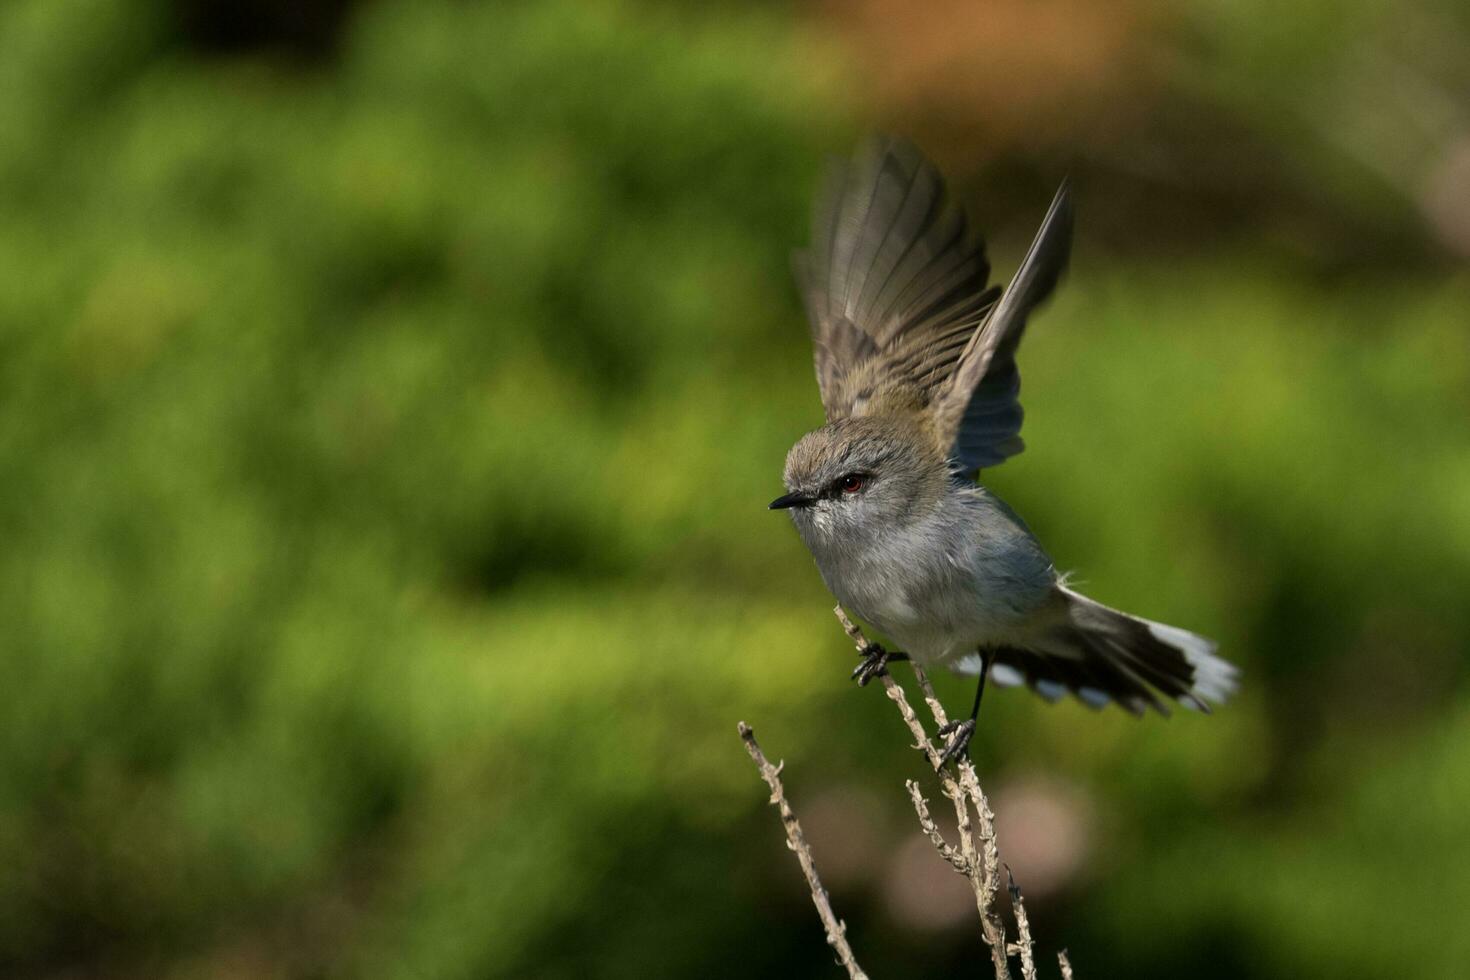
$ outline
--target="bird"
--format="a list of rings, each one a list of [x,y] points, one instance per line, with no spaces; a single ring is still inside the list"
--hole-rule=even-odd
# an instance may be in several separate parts
[[[1113,703],[1134,714],[1168,714],[1167,699],[1203,713],[1235,693],[1239,672],[1199,634],[1113,609],[1074,590],[1019,514],[979,481],[982,472],[1023,451],[1016,353],[1029,316],[1054,292],[1069,263],[1074,215],[1068,182],[1062,181],[1019,268],[1005,289],[992,284],[984,240],[971,233],[964,210],[953,202],[940,171],[910,142],[896,137],[873,137],[847,162],[834,164],[813,212],[810,248],[794,253],[793,265],[811,329],[816,379],[827,422],[798,439],[784,462],[784,493],[768,505],[787,512],[838,603],[877,629],[896,649],[870,642],[853,676],[862,686],[886,672],[888,663],[905,659],[979,677],[971,713],[939,730],[945,740],[939,766],[968,752],[988,677],[998,686],[1025,686],[1050,702],[1070,693],[1094,709]]]

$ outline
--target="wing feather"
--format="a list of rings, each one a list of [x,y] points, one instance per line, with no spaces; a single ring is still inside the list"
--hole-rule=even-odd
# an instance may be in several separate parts
[[[835,166],[814,215],[811,252],[796,256],[796,267],[812,329],[816,374],[829,421],[851,415],[862,391],[849,381],[861,372],[865,389],[891,382],[915,383],[899,366],[917,360],[921,352],[961,322],[972,332],[996,297],[986,289],[989,270],[983,243],[969,239],[964,213],[949,201],[940,173],[910,144],[893,138],[871,141],[850,164]]]
[[[1019,436],[1023,415],[1019,402],[1019,372],[1014,360],[1029,314],[1052,294],[1069,262],[1073,215],[1068,185],[1062,182],[1024,260],[982,330],[975,332],[933,409],[934,425],[943,445],[951,446],[959,469],[967,471],[994,465],[1022,449]]]
[[[892,388],[903,389],[905,403],[930,408],[944,448],[962,471],[993,465],[1022,450],[1020,380],[1014,357],[1028,313],[1050,294],[1065,267],[1070,244],[1071,210],[1064,183],[1015,279],[1005,292],[987,284],[990,270],[983,242],[969,234],[965,213],[950,201],[941,174],[913,145],[891,138],[869,142],[850,163],[835,165],[813,217],[811,251],[796,255],[796,268],[811,325],[816,373],[828,421],[873,409],[875,393]]]

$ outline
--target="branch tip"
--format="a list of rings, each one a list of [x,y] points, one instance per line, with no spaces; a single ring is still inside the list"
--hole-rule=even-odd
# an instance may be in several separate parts
[[[932,817],[918,781],[910,779],[904,782],[922,829],[940,855],[970,882],[996,980],[1011,980],[1008,956],[1019,956],[1023,980],[1037,980],[1032,940],[1021,891],[1008,864],[1000,863],[994,828],[994,817],[970,759],[961,755],[952,770],[939,764],[941,757],[903,690],[888,671],[877,675],[915,740],[913,746],[933,766],[943,794],[955,808],[958,848],[945,840]],[[770,803],[778,807],[790,850],[796,853],[830,945],[852,980],[867,980],[845,939],[846,923],[835,916],[796,817],[786,799],[780,777],[785,761],[772,765],[761,750],[749,725],[742,721],[736,726],[753,761],[771,790]],[[949,724],[946,713],[920,663],[911,663],[914,678],[938,730]],[[1009,895],[1017,930],[1017,942],[1007,942],[1005,924],[995,906],[1001,867],[1005,868]],[[832,611],[859,654],[867,654],[873,647],[839,603]],[[1057,956],[1063,980],[1074,980],[1065,948]]]
[[[787,847],[796,854],[810,890],[812,899],[827,935],[827,940],[837,953],[839,963],[846,968],[850,980],[867,980],[867,976],[859,966],[845,936],[845,924],[837,918],[831,906],[830,899],[818,876],[815,864],[796,815],[788,803],[780,777],[782,765],[772,765],[761,749],[750,727],[741,721],[737,727],[748,753],[771,792],[769,802],[778,807],[786,837]]]

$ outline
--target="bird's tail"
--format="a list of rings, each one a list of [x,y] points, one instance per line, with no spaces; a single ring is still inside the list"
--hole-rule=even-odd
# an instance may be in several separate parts
[[[1208,702],[1223,703],[1236,689],[1238,671],[1233,665],[1215,655],[1216,644],[1206,638],[1178,628],[1138,618],[1110,608],[1061,586],[1059,614],[1023,644],[996,649],[989,679],[1002,686],[1026,684],[1043,697],[1053,702],[1069,691],[1090,706],[1099,708],[1111,701],[1140,716],[1148,708],[1168,714],[1160,693],[1190,708],[1209,712]]]

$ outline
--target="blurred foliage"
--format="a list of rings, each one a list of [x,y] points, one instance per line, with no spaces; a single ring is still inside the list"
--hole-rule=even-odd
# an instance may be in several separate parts
[[[884,853],[912,829],[900,783],[917,765],[885,700],[844,680],[852,658],[808,557],[784,520],[765,511],[790,441],[819,420],[806,337],[786,268],[826,153],[844,150],[863,127],[852,98],[873,80],[851,7],[809,11],[623,3],[340,3],[229,45],[197,5],[149,0],[19,0],[0,8],[0,657],[0,967],[5,976],[824,976],[829,954],[733,726],[746,718],[788,768],[794,804],[857,788],[869,803],[845,822],[878,828],[835,896],[864,964],[877,976],[951,975],[979,955],[977,928],[913,929],[890,912]],[[991,700],[976,751],[994,789],[1038,771],[1068,781],[1092,814],[1087,864],[1031,910],[1041,944],[1070,947],[1079,976],[1458,976],[1466,959],[1470,714],[1466,689],[1470,572],[1470,280],[1422,225],[1379,212],[1358,182],[1321,180],[1316,205],[1433,260],[1346,269],[1261,227],[1196,216],[1188,242],[1120,250],[1110,200],[1150,200],[1121,231],[1141,234],[1193,190],[1166,198],[1040,120],[1051,149],[1010,148],[966,186],[1001,232],[992,253],[1006,270],[1047,195],[1039,180],[1058,155],[1072,160],[1084,217],[1073,276],[1024,349],[1029,452],[988,477],[1099,599],[1213,634],[1246,670],[1243,697],[1213,717],[1143,722],[1007,694]],[[1159,47],[1208,40],[1210,86],[1157,88],[1169,119],[1215,119],[1228,91],[1299,176],[1262,187],[1252,215],[1292,213],[1294,180],[1336,167],[1270,120],[1266,65],[1328,57],[1327,8],[1250,19],[1204,3],[1156,27]],[[836,833],[813,836],[818,862],[844,854]]]

